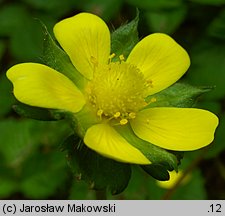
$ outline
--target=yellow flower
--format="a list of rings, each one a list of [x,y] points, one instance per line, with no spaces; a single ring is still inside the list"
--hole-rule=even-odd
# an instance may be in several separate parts
[[[151,164],[149,158],[136,148],[125,137],[121,135],[118,127],[131,127],[137,138],[168,150],[185,151],[198,149],[211,143],[214,138],[214,133],[218,123],[218,118],[213,114],[205,110],[190,108],[145,108],[147,104],[145,98],[158,92],[168,87],[177,81],[186,71],[190,64],[189,56],[183,48],[167,35],[159,33],[152,34],[142,39],[133,49],[126,60],[123,55],[119,56],[119,61],[113,61],[116,54],[110,54],[110,32],[103,20],[93,14],[81,13],[73,17],[63,20],[55,25],[54,32],[56,38],[69,57],[74,66],[84,78],[79,81],[79,88],[67,77],[59,72],[44,65],[35,63],[26,63],[15,65],[7,71],[7,76],[13,84],[15,97],[21,102],[32,106],[57,109],[73,113],[77,126],[77,132],[87,146],[100,154],[118,161],[139,164]],[[149,102],[153,103],[156,99]]]

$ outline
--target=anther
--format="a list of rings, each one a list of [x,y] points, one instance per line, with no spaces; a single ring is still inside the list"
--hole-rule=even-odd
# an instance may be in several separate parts
[[[124,56],[122,55],[120,55],[119,58],[121,62],[125,60]]]
[[[120,112],[116,112],[114,115],[115,118],[117,118],[121,115]]]
[[[115,53],[112,53],[109,57],[110,60],[114,58],[116,56]]]
[[[128,120],[126,119],[121,119],[120,121],[120,125],[124,125],[128,123]]]
[[[101,117],[103,113],[103,110],[101,109],[100,108],[97,112],[97,116]]]
[[[136,113],[132,112],[130,112],[129,115],[130,118],[133,119],[136,117]]]

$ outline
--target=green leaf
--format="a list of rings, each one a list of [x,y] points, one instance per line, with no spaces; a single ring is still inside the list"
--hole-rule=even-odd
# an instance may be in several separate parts
[[[79,138],[72,135],[65,141],[64,145],[64,149],[66,149],[68,153],[67,159],[72,170],[76,176],[80,179],[84,180],[89,184],[92,189],[99,190],[109,190],[112,194],[116,194],[120,193],[127,187],[131,174],[131,170],[130,165],[117,162],[104,157],[87,148]]]
[[[70,190],[70,195],[68,199],[71,200],[92,200],[96,199],[94,191],[89,189],[87,183],[83,181],[75,180],[74,182],[73,180],[72,186]]]
[[[220,114],[222,112],[222,108],[220,103],[221,102],[217,101],[201,100],[198,102],[196,107],[201,109],[205,109],[210,111],[216,114]]]
[[[143,140],[137,137],[132,130],[130,125],[125,125],[127,126],[116,126],[115,129],[132,145],[138,149],[154,164],[160,165],[164,166],[167,170],[171,171],[173,170],[177,170],[178,166],[178,160],[176,156],[172,153]]]
[[[57,199],[60,199],[60,193],[55,194],[59,189],[66,190],[65,186],[65,182],[67,178],[67,168],[64,156],[61,152],[49,152],[45,153],[36,153],[30,156],[30,157],[26,162],[23,167],[22,174],[22,179],[20,189],[25,196],[31,199],[46,199],[53,195],[57,196]]]
[[[0,146],[0,154],[2,160],[7,166],[16,167],[20,166],[22,162],[40,146],[50,147],[48,146],[59,144],[63,137],[68,136],[68,133],[71,133],[66,122],[59,121],[55,122],[44,122],[31,120],[25,119],[27,120],[2,120],[0,123],[0,135],[1,139]]]
[[[45,36],[44,40],[43,49],[44,47],[42,59],[44,63],[50,67],[62,73],[73,81],[77,87],[83,88],[83,87],[85,83],[85,79],[76,69],[71,62],[68,56],[55,42],[47,30],[46,26],[42,23],[43,31]]]
[[[59,148],[58,145],[59,147],[61,143],[65,138],[66,137],[73,132],[73,131],[67,121],[68,120],[62,120],[58,121],[45,122],[41,121],[33,121],[36,123],[31,133],[32,137],[33,137],[35,134],[40,144],[42,144],[44,147],[49,148],[55,146],[57,147],[55,148]]]
[[[28,106],[30,105],[23,104],[18,102],[17,104],[13,105],[13,110],[14,108],[15,112],[21,116],[26,118],[30,118],[38,120],[47,121],[54,121],[62,119],[65,117],[65,114],[56,110],[51,110],[43,108]]]
[[[224,43],[209,41],[211,40],[203,40],[203,39],[194,46],[190,52],[190,56],[192,57],[192,63],[189,72],[186,76],[190,84],[197,85],[202,85],[215,86],[215,89],[203,97],[211,100],[215,100],[224,98],[225,94],[224,82],[225,78],[225,54],[224,50],[225,48]]]
[[[191,107],[196,103],[196,99],[202,94],[208,92],[213,89],[211,88],[213,87],[195,87],[187,84],[181,83],[176,83],[168,88],[156,94],[150,96],[149,95],[145,102],[150,102],[150,104],[144,108],[159,107],[180,107],[184,108],[187,107]],[[154,99],[156,99],[156,101],[151,103],[150,101]]]
[[[27,121],[5,120],[0,122],[0,135],[1,139],[0,148],[0,153],[2,153],[4,159],[8,165],[15,166],[19,165],[21,163],[34,147],[37,143],[35,139],[32,137],[31,132],[31,128],[32,128],[34,124],[32,121]]]
[[[12,35],[16,27],[21,25],[24,21],[27,18],[28,14],[25,7],[24,7],[20,4],[16,4],[8,4],[4,6],[1,6],[0,11],[0,30],[1,28],[0,35],[3,36],[8,36]]]
[[[224,134],[225,128],[225,114],[222,114],[219,119],[220,119],[220,122],[216,132],[216,135],[213,143],[209,145],[207,153],[205,156],[207,158],[215,158],[221,153],[225,150],[225,138]]]
[[[6,49],[6,46],[4,40],[0,40],[0,62],[2,58]]]
[[[186,178],[173,192],[169,198],[173,200],[197,200],[206,199],[206,191],[204,185],[205,184],[203,176],[201,174],[199,169],[195,169],[190,172],[189,172],[187,177]],[[147,198],[153,200],[166,199],[164,198],[165,194],[169,195],[167,189],[159,187],[158,183],[157,185],[157,180],[151,180],[151,179],[145,184],[146,188],[149,192],[147,194]],[[179,172],[180,171],[186,172],[184,171],[189,168],[186,167],[190,167],[191,161],[187,156],[182,160],[182,164],[179,168]]]
[[[186,200],[205,200],[207,195],[205,185],[205,180],[206,180],[202,174],[202,171],[197,167],[187,174],[186,178],[174,192],[173,196],[171,198],[175,200],[177,199]],[[183,160],[179,170],[184,172],[192,165],[190,164],[200,156],[198,155],[197,155],[193,158],[189,158],[189,155],[186,155],[186,156]],[[192,152],[189,153],[192,154]]]
[[[5,74],[0,76],[0,108],[0,117],[4,116],[5,115],[11,111],[12,106],[15,101],[15,100],[12,93],[11,92],[11,85],[10,81],[6,78]]]
[[[207,32],[209,35],[217,39],[220,39],[225,40],[225,24],[224,26],[225,20],[225,10],[222,10],[219,15],[215,17],[213,21],[212,21],[208,27]]]
[[[202,176],[201,171],[201,170],[197,169],[190,173],[191,177],[190,182],[189,182],[185,185],[182,186],[178,188],[176,192],[173,196],[172,198],[175,200],[179,200],[177,199],[184,200],[203,200],[207,199],[207,193],[205,187],[205,178]]]
[[[170,34],[174,33],[180,25],[184,20],[186,16],[187,10],[187,8],[185,7],[180,7],[178,8],[173,10],[165,11],[154,11],[146,12],[145,14],[147,23],[148,23],[151,30],[151,31],[156,32],[161,32],[165,33]]]
[[[65,0],[61,1],[57,0],[48,0],[47,4],[46,1],[47,0],[22,0],[23,2],[27,4],[33,9],[33,8],[37,10],[46,11],[47,13],[51,13],[51,16],[53,16],[57,17],[62,16],[66,14],[71,10],[71,6],[73,3],[73,1],[69,0]]]
[[[17,183],[11,179],[0,175],[0,198],[4,198],[2,199],[9,197],[12,193],[17,191]]]
[[[82,11],[84,11],[96,14],[97,15],[104,19],[104,20],[109,21],[115,16],[118,14],[121,7],[123,3],[121,0],[112,0],[108,1],[102,0],[82,0],[84,1],[79,1],[77,7]]]
[[[153,189],[148,187],[148,182],[151,181],[151,177],[150,179],[149,176],[136,166],[132,166],[132,177],[127,188],[126,189],[123,193],[122,196],[119,196],[118,199],[122,199],[121,198],[125,200],[146,200]],[[109,199],[117,199],[114,197],[111,198],[109,195]]]
[[[225,0],[190,0],[190,1],[201,4],[209,5],[213,5],[217,6],[218,4],[218,6],[224,4],[225,4]]]
[[[38,22],[29,14],[28,14],[19,25],[15,26],[11,35],[10,46],[10,51],[14,58],[21,62],[21,61],[28,62],[28,61],[35,62],[40,62],[40,58],[42,51],[42,35],[40,26]],[[18,19],[17,17],[14,19]]]
[[[129,54],[130,52],[137,43],[139,41],[137,28],[138,26],[139,16],[139,12],[137,12],[136,18],[127,24],[123,25],[114,31],[111,35],[111,52],[116,54],[116,57],[112,59],[115,60],[119,60],[119,56],[122,55],[126,58]]]
[[[41,27],[37,21],[34,17],[39,16],[37,17],[42,18],[47,22],[53,19],[46,16],[46,18],[41,14],[36,15],[29,13],[29,9],[23,5],[14,3],[15,4],[7,4],[3,7],[0,8],[0,36],[10,37],[9,38],[10,57],[12,55],[16,60],[22,62],[33,61],[37,62],[40,61],[39,57],[41,56],[42,46],[42,38]]]
[[[149,0],[126,0],[126,2],[132,5],[141,9],[147,10],[150,9],[168,9],[178,7],[182,4],[182,0],[159,0],[155,1]]]

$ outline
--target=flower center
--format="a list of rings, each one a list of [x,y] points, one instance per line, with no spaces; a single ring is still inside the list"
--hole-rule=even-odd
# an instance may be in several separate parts
[[[126,124],[129,119],[135,118],[137,111],[146,105],[145,99],[146,95],[146,91],[149,86],[149,82],[147,82],[140,70],[136,67],[132,65],[121,60],[120,62],[111,62],[107,65],[101,66],[96,64],[93,81],[92,79],[89,84],[87,89],[89,101],[96,110],[97,114],[100,118],[109,119],[117,119],[121,125]]]

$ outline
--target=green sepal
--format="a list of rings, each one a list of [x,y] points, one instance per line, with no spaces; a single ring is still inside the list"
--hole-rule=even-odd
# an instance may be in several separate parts
[[[153,95],[149,96],[146,98],[146,102],[150,102],[149,106],[148,104],[144,109],[154,107],[175,107],[186,108],[193,107],[195,104],[198,97],[204,93],[211,91],[214,87],[197,87],[182,83],[177,83],[160,92]],[[150,101],[154,98],[156,101],[152,103]]]
[[[152,165],[141,166],[142,169],[154,178],[160,181],[165,181],[169,180],[170,177],[168,172],[166,168],[163,165],[159,164],[150,164]]]
[[[163,166],[168,170],[170,171],[174,170],[178,171],[178,164],[179,162],[177,158],[173,153],[154,145],[139,138],[135,135],[130,125],[128,123],[127,125],[119,126],[114,127],[117,131],[121,135],[132,145],[136,148],[140,150],[151,162],[153,164],[159,164]]]
[[[76,113],[68,113],[67,115],[70,120],[72,128],[74,128],[76,132],[80,137],[84,137],[88,128],[89,128],[95,124],[97,124],[101,122],[99,118],[98,118],[96,114],[88,105],[84,105],[83,109]]]
[[[28,118],[45,121],[56,121],[65,118],[65,113],[61,112],[57,110],[51,110],[43,108],[35,107],[34,107],[21,103],[18,102],[17,104],[13,105],[13,108],[16,113],[23,117]]]
[[[43,54],[42,59],[44,63],[45,64],[50,67],[62,73],[66,76],[73,81],[78,88],[83,88],[84,84],[85,84],[86,80],[76,69],[71,62],[68,56],[55,42],[48,31],[46,27],[43,23],[41,23],[43,28],[44,35],[43,50]]]
[[[157,180],[162,181],[166,181],[170,179],[170,177],[169,173],[167,169],[163,164],[159,164],[153,163],[153,164],[141,166],[142,169],[150,175]],[[177,159],[177,164],[179,165],[184,153],[183,152],[173,151],[168,151],[175,155]],[[173,170],[168,170],[171,171]]]
[[[121,26],[113,32],[112,31],[111,38],[111,53],[115,53],[116,55],[116,57],[111,60],[115,61],[119,60],[119,56],[122,55],[126,58],[129,54],[133,48],[137,43],[139,41],[138,32],[137,27],[138,29],[139,13],[137,9],[137,14],[134,20],[126,24]]]
[[[113,195],[121,193],[127,186],[131,176],[131,168],[129,164],[120,163],[110,159],[104,157],[100,155],[86,147],[82,140],[74,135],[67,138],[62,146],[62,150],[67,150],[67,157],[68,163],[73,172],[78,179],[86,181],[90,186],[91,189],[100,190],[109,190]]]

